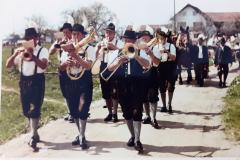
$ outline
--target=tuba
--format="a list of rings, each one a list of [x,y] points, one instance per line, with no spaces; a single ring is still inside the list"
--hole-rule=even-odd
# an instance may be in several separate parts
[[[80,55],[80,53],[84,53],[88,44],[94,41],[95,41],[95,30],[92,28],[91,27],[89,34],[79,42],[75,43],[75,46],[73,43],[61,46],[64,50],[64,47],[66,51],[73,52],[73,51],[77,53],[77,55]],[[71,80],[76,80],[80,79],[83,75],[86,69],[81,66],[77,67],[78,66],[67,66],[66,71],[66,72],[68,76]],[[72,59],[74,62],[74,59],[73,58],[69,58]]]

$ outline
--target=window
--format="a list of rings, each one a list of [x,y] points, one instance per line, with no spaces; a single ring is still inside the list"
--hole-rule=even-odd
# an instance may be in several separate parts
[[[203,27],[203,23],[201,22],[193,22],[193,28],[196,30],[201,30]]]
[[[185,28],[186,26],[186,22],[179,22],[178,21],[177,26],[179,29],[180,27],[181,26]]]
[[[195,16],[197,14],[195,10],[193,10],[193,15]]]

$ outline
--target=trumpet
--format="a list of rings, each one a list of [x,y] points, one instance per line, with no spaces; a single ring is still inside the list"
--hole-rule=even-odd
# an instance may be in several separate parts
[[[20,53],[22,58],[24,59],[22,60],[29,61],[32,59],[34,45],[34,41],[32,40],[28,40],[30,41],[24,41],[22,42],[20,47],[16,49],[17,50],[15,51]]]

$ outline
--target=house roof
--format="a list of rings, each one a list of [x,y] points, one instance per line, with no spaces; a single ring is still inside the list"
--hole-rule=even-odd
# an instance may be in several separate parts
[[[215,22],[229,22],[236,21],[236,20],[240,21],[240,12],[206,12],[207,15]]]
[[[211,17],[210,17],[205,13],[203,12],[198,8],[190,4],[188,4],[184,7],[178,12],[175,14],[177,15],[183,11],[187,8],[189,7],[194,9],[196,12],[200,14],[208,20],[212,21]],[[174,17],[173,17],[169,20],[173,20]]]

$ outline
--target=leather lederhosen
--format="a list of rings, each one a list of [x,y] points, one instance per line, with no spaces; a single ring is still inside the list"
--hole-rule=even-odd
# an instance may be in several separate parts
[[[170,92],[173,92],[175,88],[175,83],[177,76],[177,69],[176,62],[169,59],[165,62],[160,62],[159,66],[158,67],[158,74],[159,84],[160,92],[165,94],[167,87]],[[170,48],[172,44],[170,44],[169,47],[168,51],[170,52]],[[168,83],[170,84],[168,87]]]
[[[74,118],[79,118],[83,120],[87,119],[87,118],[89,114],[88,114],[92,100],[93,89],[92,74],[90,70],[85,70],[85,71],[81,78],[77,80],[71,80],[68,76],[65,83],[66,97],[71,116]],[[87,49],[88,48],[87,46],[84,53],[80,55],[80,56],[84,57]]]
[[[44,73],[37,73],[37,65],[35,64],[34,74],[31,76],[24,76],[22,72],[23,70],[23,61],[22,59],[21,66],[21,74],[19,83],[20,91],[20,96],[22,104],[23,112],[24,115],[29,118],[39,118],[40,116],[40,112],[44,97],[45,89],[45,78]],[[37,58],[39,58],[40,53],[42,49],[43,48],[40,48],[37,55]]]

